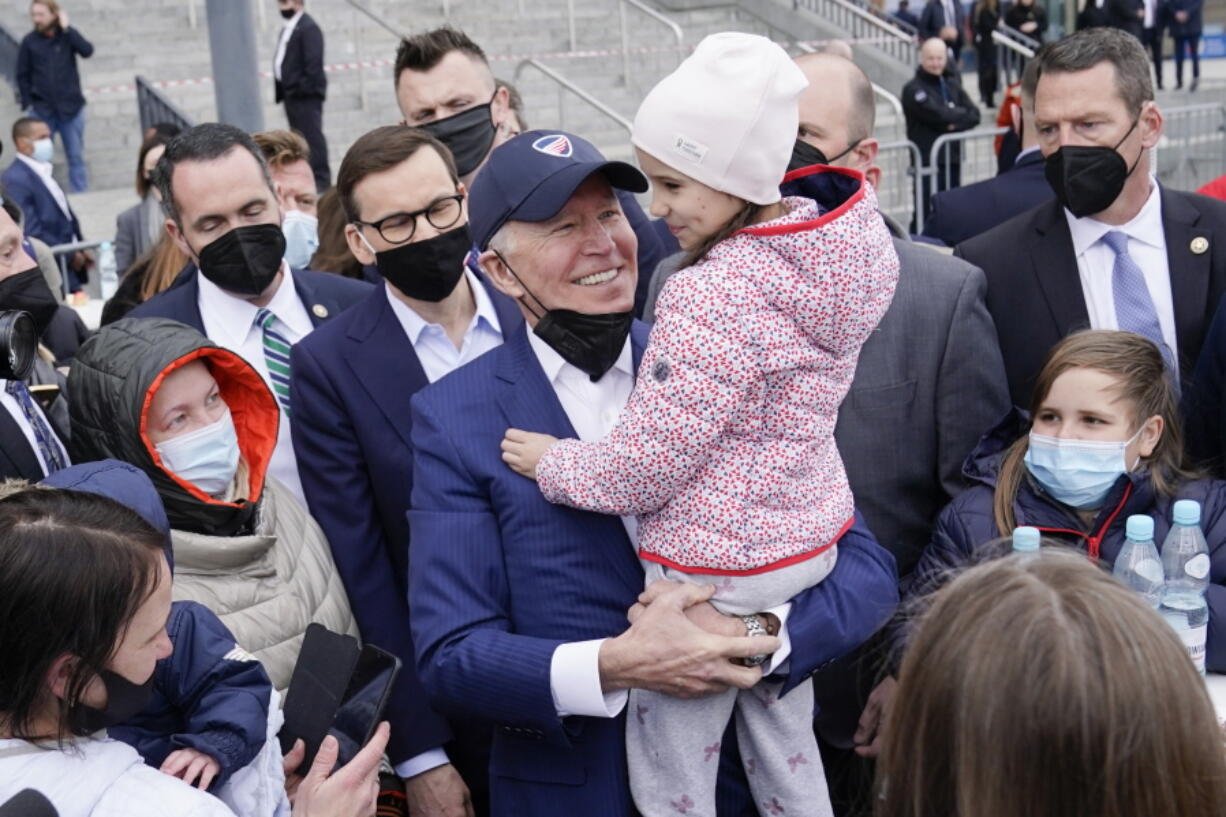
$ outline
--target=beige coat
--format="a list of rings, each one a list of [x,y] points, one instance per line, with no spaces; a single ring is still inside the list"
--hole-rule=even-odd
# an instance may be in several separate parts
[[[357,636],[358,631],[323,532],[299,501],[282,485],[269,476],[257,514],[256,533],[244,536],[222,537],[172,530],[175,564],[174,599],[199,602],[217,614],[234,635],[240,646],[261,660],[275,687],[282,693],[288,685],[307,625],[315,621],[334,631]]]

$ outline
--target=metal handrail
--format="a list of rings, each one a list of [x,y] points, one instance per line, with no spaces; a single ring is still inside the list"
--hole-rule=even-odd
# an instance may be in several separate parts
[[[521,61],[517,64],[513,78],[518,83],[521,74],[527,68],[533,68],[539,71],[559,86],[559,127],[563,126],[561,119],[563,91],[569,91],[625,129],[629,134],[632,130],[631,122],[597,99],[591,94],[557,72],[532,57]]]
[[[793,0],[795,8],[809,12],[845,30],[855,39],[876,39],[875,47],[911,70],[916,63],[916,38],[901,28],[900,21],[881,19],[850,0]]]
[[[358,12],[366,16],[398,39],[405,39],[408,35],[402,32],[386,21],[357,0],[345,0],[345,2]]]
[[[155,125],[162,123],[174,124],[185,130],[194,126],[194,121],[142,76],[136,75],[135,82],[138,110],[142,132]]]
[[[1006,84],[1008,85],[1020,80],[1020,76],[1027,61],[1033,58],[1039,44],[1035,41],[1012,29],[1003,26],[992,31],[992,40],[995,46],[996,62],[1004,74]],[[1036,46],[1032,49],[1021,40],[1028,40]]]
[[[1003,36],[1026,49],[1030,50],[1032,56],[1041,46],[1041,42],[1034,38],[1017,29],[1007,25],[1001,22],[995,30]]]
[[[629,37],[626,10],[627,5],[633,7],[659,23],[669,28],[676,41],[679,63],[684,57],[684,33],[680,25],[666,16],[644,4],[641,0],[619,0],[619,17],[621,33],[621,42],[623,58],[623,84],[630,85],[630,64]]]
[[[7,27],[0,25],[0,74],[11,86],[15,94],[19,95],[16,73],[20,43],[19,39],[12,34]]]

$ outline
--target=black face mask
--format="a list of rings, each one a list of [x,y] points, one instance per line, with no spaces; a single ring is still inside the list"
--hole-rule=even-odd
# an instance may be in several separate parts
[[[287,20],[292,18],[296,14],[297,10],[292,8],[287,9],[280,9],[280,13],[283,18]]]
[[[539,320],[533,330],[535,334],[566,361],[588,375],[592,382],[598,382],[616,362],[623,349],[634,318],[633,311],[589,315],[566,309],[546,309],[543,317],[529,306],[528,310]],[[502,256],[497,252],[499,258],[524,289],[541,306],[545,306],[526,286]]]
[[[154,673],[144,684],[136,684],[110,670],[103,670],[98,673],[106,689],[107,703],[104,709],[95,709],[78,702],[70,707],[68,715],[68,727],[74,735],[83,737],[125,722],[141,712],[148,704],[153,695]]]
[[[376,261],[379,272],[389,283],[409,298],[430,302],[439,302],[452,293],[463,274],[466,256],[472,250],[472,242],[466,223],[429,239],[402,245],[376,254]]]
[[[1117,149],[1137,127],[1136,121],[1115,147],[1097,146],[1063,146],[1046,158],[1045,177],[1060,204],[1078,218],[1101,212],[1109,207],[1120,195],[1127,179],[1139,162],[1141,153],[1130,169]]]
[[[21,310],[29,313],[34,322],[37,333],[40,337],[47,328],[58,310],[59,303],[51,291],[38,266],[0,280],[0,310]]]
[[[850,152],[859,144],[859,140],[850,144],[844,151],[832,158],[828,159],[822,150],[798,138],[795,142],[791,159],[787,168],[788,172],[817,164],[828,165]]]
[[[497,130],[492,120],[492,99],[488,104],[475,107],[452,116],[419,126],[424,130],[437,138],[447,146],[454,158],[458,175],[466,176],[476,170],[486,158],[492,147]]]
[[[211,242],[198,252],[200,270],[204,276],[225,291],[239,295],[254,296],[262,294],[274,280],[280,269],[286,246],[284,234],[279,224],[258,224],[238,227]]]

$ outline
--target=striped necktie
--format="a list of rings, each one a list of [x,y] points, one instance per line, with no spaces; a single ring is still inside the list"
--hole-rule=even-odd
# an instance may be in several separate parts
[[[277,316],[266,308],[259,308],[254,324],[261,329],[265,361],[269,372],[272,388],[278,402],[286,415],[290,415],[290,397],[289,393],[290,375],[290,352],[292,344],[279,332],[274,327],[278,320]]]
[[[39,452],[49,474],[66,468],[68,463],[65,459],[60,446],[42,413],[38,410],[24,381],[11,380],[6,383],[6,391],[15,398],[32,429]]]
[[[1109,231],[1101,239],[1115,254],[1112,281],[1114,304],[1119,329],[1142,335],[1157,345],[1168,367],[1175,374],[1178,370],[1174,355],[1163,337],[1159,319],[1142,271],[1127,251],[1128,235],[1120,231]]]

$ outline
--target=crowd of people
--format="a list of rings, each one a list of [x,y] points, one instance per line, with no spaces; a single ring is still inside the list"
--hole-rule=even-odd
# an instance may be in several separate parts
[[[17,120],[0,224],[0,539],[0,804],[27,788],[43,794],[62,817],[154,814],[259,817],[623,815],[1226,815],[1226,753],[1211,700],[1179,637],[1145,601],[1111,577],[1130,515],[1150,515],[1161,537],[1177,500],[1197,500],[1209,551],[1207,670],[1226,673],[1226,309],[1226,202],[1158,184],[1148,155],[1164,128],[1140,34],[1098,25],[1043,46],[1008,106],[1018,158],[998,178],[962,188],[954,152],[935,176],[924,236],[913,236],[879,210],[874,88],[855,61],[830,51],[793,58],[769,39],[733,32],[711,35],[642,99],[631,130],[635,162],[609,160],[581,134],[542,127],[463,31],[443,27],[401,41],[393,89],[403,121],[376,126],[347,148],[333,181],[318,120],[326,82],[309,78],[323,35],[298,0],[278,0],[285,20],[273,74],[294,130],[251,134],[221,123],[151,128],[136,158],[137,203],[117,216],[116,257],[124,274],[96,332],[81,327],[45,248],[80,232],[44,156],[51,136],[72,122],[41,114]],[[330,737],[300,777],[306,746],[285,741],[282,708],[312,624],[384,649],[402,661],[374,737],[344,766]],[[916,24],[933,29],[903,100],[915,140],[977,125],[981,112],[949,74],[965,24],[960,3],[931,0]],[[1040,39],[1047,25],[1038,0],[1001,8],[986,0],[971,13],[976,33],[1002,18]],[[89,51],[51,0],[36,0],[38,35]],[[1046,536],[1038,558],[1010,557],[1000,543],[1021,525]],[[67,272],[90,273],[85,254]]]

